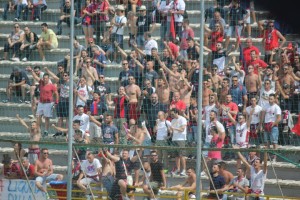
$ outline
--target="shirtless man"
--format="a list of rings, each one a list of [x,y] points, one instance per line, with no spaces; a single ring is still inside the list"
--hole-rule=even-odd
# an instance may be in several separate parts
[[[41,130],[39,125],[36,120],[31,122],[31,127],[28,126],[22,118],[21,119],[18,113],[16,116],[16,117],[23,126],[27,129],[30,134],[30,141],[40,141],[41,135]],[[28,156],[29,162],[31,163],[35,163],[35,161],[39,158],[40,154],[39,144],[31,144],[28,149],[29,149]]]
[[[163,62],[162,63],[158,57],[156,59],[158,60],[159,64],[162,68],[168,75],[169,81],[169,85],[171,93],[170,98],[172,98],[174,93],[178,91],[176,87],[176,85],[177,85],[181,75],[178,71],[178,67],[177,64],[173,63],[171,67],[172,70],[171,70],[167,67],[166,66]]]
[[[101,180],[103,185],[108,193],[108,195],[110,194],[113,182],[114,182],[115,171],[115,167],[114,162],[113,162],[104,156],[103,155],[102,166],[102,176]]]
[[[128,15],[127,25],[129,29],[130,33],[129,31],[129,47],[131,46],[134,41],[135,43],[136,37],[135,35],[136,31],[136,21],[138,17],[136,16],[135,15],[132,11],[129,11],[127,17]]]
[[[139,86],[135,84],[135,79],[133,76],[129,76],[128,78],[129,82],[129,85],[125,87],[126,94],[125,95],[126,99],[128,102],[128,115],[130,121],[130,119],[134,119],[136,120],[139,118],[140,114],[139,106],[139,102],[141,95],[141,90]]]
[[[226,97],[229,93],[230,85],[229,87],[230,80],[228,78],[224,78],[222,82],[222,86],[221,90],[219,94],[219,100],[220,104],[222,104],[226,102]]]
[[[248,94],[247,93],[248,99],[252,99],[250,98],[257,96],[257,94],[261,87],[261,82],[258,75],[254,73],[254,67],[251,65],[249,65],[248,68],[248,73],[245,78],[245,84]]]
[[[292,76],[290,75],[289,70],[289,64],[284,64],[283,67],[283,74],[278,77],[278,79],[280,83],[281,87],[282,86],[285,84],[292,86],[293,86],[295,81],[294,80]]]
[[[162,68],[161,70],[160,68],[161,75],[162,76],[158,78],[158,87],[156,88],[156,92],[158,96],[158,101],[163,104],[168,105],[170,101],[170,90],[168,82],[165,75]]]
[[[180,98],[186,105],[188,108],[190,105],[190,99],[192,91],[192,87],[190,83],[188,81],[184,76],[181,76],[177,85],[176,86],[176,87],[178,90],[180,94]]]
[[[181,184],[170,187],[170,189],[179,190],[181,190],[175,195],[177,196],[177,200],[181,200],[183,195],[183,191],[188,190],[189,190],[189,198],[196,198],[195,193],[194,195],[193,191],[196,190],[196,178],[195,169],[193,168],[188,168],[186,174],[187,174],[187,178],[185,180],[183,184]]]
[[[86,77],[86,79],[88,86],[93,86],[94,81],[92,80],[98,80],[98,74],[96,68],[92,67],[91,62],[91,58],[87,58],[85,62],[84,64],[83,62],[81,69],[82,67],[82,75]]]
[[[210,88],[209,90],[208,81],[206,80],[204,80],[203,83],[202,99],[202,106],[204,107],[208,105],[209,105],[209,96],[213,94],[213,92]]]
[[[34,169],[35,176],[37,176],[35,180],[36,180],[35,185],[36,183],[37,188],[46,194],[46,199],[49,199],[49,196],[47,192],[47,189],[43,187],[43,185],[46,181],[49,182],[53,180],[59,181],[64,179],[62,174],[54,174],[53,171],[53,167],[52,160],[48,158],[49,152],[47,148],[43,148],[42,150],[41,148],[41,157],[37,160],[35,162],[35,171]]]
[[[217,74],[218,68],[218,66],[214,64],[212,67],[211,72],[211,76],[213,87],[215,90],[215,92],[219,92],[220,88],[221,90],[221,85],[223,78]]]
[[[218,163],[220,171],[219,169],[219,175],[223,176],[225,180],[225,187],[228,186],[230,186],[230,184],[234,177],[232,173],[227,170],[226,169],[226,163],[223,161],[222,161],[218,162]]]

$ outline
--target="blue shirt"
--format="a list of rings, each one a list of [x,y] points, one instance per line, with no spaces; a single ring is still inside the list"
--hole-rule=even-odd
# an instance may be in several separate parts
[[[229,93],[230,93],[232,97],[232,101],[238,105],[241,104],[243,104],[243,96],[246,95],[247,95],[247,91],[245,87],[244,86],[239,84],[239,85],[236,86],[238,87],[232,87],[234,86],[231,87]]]
[[[105,64],[106,64],[106,58],[104,54],[103,56],[102,52],[100,55],[95,55],[94,59],[98,60],[100,63]],[[95,67],[97,71],[98,75],[104,75],[104,67],[97,64],[94,64]]]

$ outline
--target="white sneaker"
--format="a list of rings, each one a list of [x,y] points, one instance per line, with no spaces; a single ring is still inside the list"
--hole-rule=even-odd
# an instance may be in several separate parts
[[[11,58],[12,61],[19,62],[21,60],[17,57],[15,57]]]
[[[181,171],[180,176],[186,176],[186,170],[182,170],[182,173]]]
[[[203,170],[201,173],[201,176],[206,176],[206,174]]]
[[[28,61],[27,60],[27,58],[25,57],[21,60],[24,62]]]
[[[251,25],[256,26],[257,26],[257,22],[255,22]]]

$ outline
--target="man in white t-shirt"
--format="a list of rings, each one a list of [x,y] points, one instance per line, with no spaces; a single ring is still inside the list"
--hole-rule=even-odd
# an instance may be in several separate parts
[[[247,121],[251,116],[250,127],[249,143],[259,145],[260,143],[258,133],[259,131],[260,117],[262,109],[262,107],[258,105],[257,104],[257,98],[256,96],[252,96],[250,100],[250,104],[252,104],[246,108],[246,117]],[[252,115],[249,114],[252,112]]]
[[[93,89],[89,86],[87,84],[85,75],[80,77],[79,85],[76,90],[75,92],[76,96],[76,106],[75,104],[76,108],[78,105],[85,106],[91,94],[92,96],[93,92]]]
[[[236,131],[235,135],[236,143],[240,148],[248,148],[248,144],[249,136],[248,138],[249,123],[247,123],[244,115],[238,115],[237,119],[238,119],[237,121],[234,119],[230,113],[231,112],[228,112],[228,116],[231,121],[236,127]]]
[[[260,91],[260,96],[258,105],[262,107],[263,109],[269,102],[269,95],[271,94],[275,94],[275,92],[272,88],[271,90],[271,81],[269,80],[265,80],[263,86]]]
[[[263,167],[261,166],[262,164],[260,159],[259,158],[255,159],[252,165],[249,164],[243,155],[239,152],[238,151],[238,156],[246,166],[248,171],[249,169],[250,171],[250,176],[251,174],[250,183],[250,188],[251,194],[264,195],[264,189],[267,172],[267,164],[268,156],[266,151],[265,150],[264,155]],[[254,196],[250,196],[249,199],[250,200],[255,200],[258,198]],[[265,198],[261,197],[258,197],[259,200],[263,200]],[[237,148],[239,147],[234,147]]]
[[[88,115],[84,113],[84,109],[82,105],[79,105],[75,108],[77,108],[77,115],[74,116],[72,121],[77,120],[81,121],[80,122],[80,130],[81,130],[86,133],[89,133],[90,123],[89,117]]]
[[[217,98],[215,94],[210,94],[209,97],[209,105],[205,106],[204,109],[204,117],[203,115],[205,122],[206,132],[206,136],[209,133],[208,130],[211,121],[210,118],[211,111],[216,111],[214,112],[218,113],[218,107],[216,103],[218,103],[216,98]]]
[[[187,138],[187,120],[183,117],[179,115],[179,110],[175,108],[172,108],[170,112],[171,117],[173,118],[171,122],[171,127],[169,128],[172,134],[172,141],[175,147],[176,146],[181,147],[185,147],[185,145]],[[180,171],[180,164],[182,164],[182,170],[180,174],[182,176],[186,176],[186,152],[183,150],[177,150],[179,151],[175,151],[176,168],[177,169],[172,172],[173,175],[179,173]]]
[[[179,38],[179,40],[181,40],[182,34],[182,23],[184,18],[183,17],[185,10],[186,5],[184,1],[185,0],[173,0],[175,1],[171,1],[166,7],[170,15],[167,16],[168,22],[172,15],[174,15],[175,27],[176,36],[180,37]]]
[[[275,103],[275,94],[270,94],[269,97],[269,103],[263,107],[263,110],[261,116],[261,129],[264,128],[264,141],[268,147],[269,149],[270,147],[270,143],[272,143],[274,149],[278,149],[277,148],[279,133],[278,124],[279,124],[281,120],[281,116],[282,112],[280,107]],[[274,161],[276,161],[276,156],[274,156]]]
[[[158,49],[158,45],[156,41],[157,40],[152,39],[151,37],[151,33],[149,32],[145,32],[144,35],[144,41],[145,39],[144,48],[144,53],[147,55],[152,56],[152,53],[151,52],[154,47],[157,51]]]
[[[102,171],[102,166],[100,162],[97,158],[95,158],[92,152],[88,152],[86,158],[87,156],[87,160],[84,160],[81,165],[81,172],[77,181],[77,184],[80,189],[84,191],[87,196],[90,192],[88,189],[88,188],[90,184],[99,182],[100,180],[101,175]],[[85,174],[87,176],[84,176],[84,172]]]
[[[156,124],[154,128],[154,132],[156,132],[156,140],[155,145],[158,146],[169,146],[169,143],[166,141],[171,137],[168,133],[168,130],[171,126],[171,122],[167,120],[166,119],[165,113],[163,111],[159,111],[158,114],[158,118],[156,122]],[[159,153],[159,157],[163,159],[162,160],[165,166],[168,166],[168,153],[170,152],[163,150],[164,151],[160,150],[157,152]]]

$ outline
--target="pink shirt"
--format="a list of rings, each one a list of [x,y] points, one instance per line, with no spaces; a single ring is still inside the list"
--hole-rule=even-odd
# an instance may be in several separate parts
[[[182,50],[184,50],[188,49],[188,44],[187,40],[189,37],[194,38],[194,31],[190,28],[186,29],[188,30],[183,30],[181,39],[180,48]]]
[[[223,144],[223,142],[221,138],[219,138],[219,135],[215,135],[212,139],[210,144],[210,148],[222,148]],[[220,160],[222,159],[221,155],[221,151],[209,151],[208,153],[208,157],[212,159],[216,159]]]

